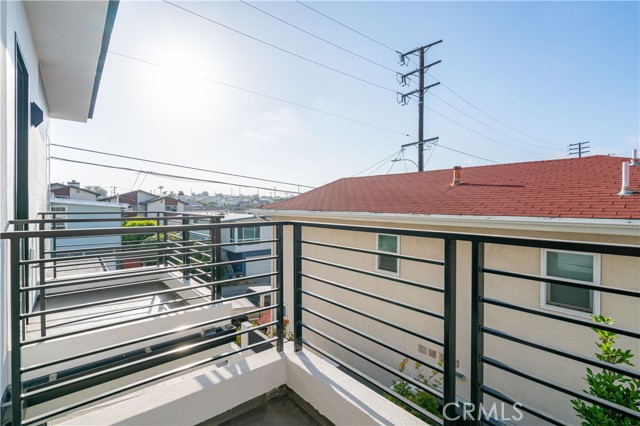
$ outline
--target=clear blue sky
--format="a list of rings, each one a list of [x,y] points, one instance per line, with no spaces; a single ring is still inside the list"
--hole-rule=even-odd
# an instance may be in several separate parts
[[[112,53],[108,55],[93,120],[86,124],[53,120],[51,142],[198,167],[317,186],[355,174],[398,151],[403,144],[417,140],[417,103],[400,107],[393,92],[414,90],[400,87],[393,72],[332,47],[240,2],[178,2],[185,8],[287,50],[389,89],[385,90],[316,65],[260,43],[163,2],[121,2],[110,46],[110,51],[164,66],[158,67]],[[640,11],[638,2],[319,2],[308,5],[396,50],[405,51],[442,38],[444,42],[428,51],[427,61],[443,60],[429,73],[467,100],[462,100],[441,84],[426,94],[425,137],[439,136],[441,145],[502,163],[566,157],[567,144],[591,140],[591,154],[627,155],[640,144]],[[278,17],[393,70],[408,72],[416,66],[400,67],[397,54],[292,1],[250,3]],[[239,187],[174,180],[149,175],[144,178],[136,173],[51,161],[51,182],[77,179],[84,185],[117,186],[120,193],[135,187],[147,190],[163,185],[165,190],[239,192]],[[95,155],[52,147],[52,155],[92,162],[267,187],[271,184]],[[437,147],[425,169],[481,165],[490,163]],[[215,84],[200,77],[234,85],[397,131],[389,132]],[[362,174],[415,171],[413,163],[388,161]],[[403,157],[417,160],[416,148],[408,148]],[[467,101],[510,127],[506,127],[470,106]],[[241,189],[242,193],[256,193],[255,189]],[[494,139],[487,139],[459,125]]]

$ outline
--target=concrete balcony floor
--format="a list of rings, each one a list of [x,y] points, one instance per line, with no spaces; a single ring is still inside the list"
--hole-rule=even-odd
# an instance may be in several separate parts
[[[46,310],[51,310],[98,302],[105,302],[98,305],[55,313],[46,316],[46,335],[50,336],[105,325],[112,323],[142,318],[150,314],[186,306],[186,302],[182,301],[178,293],[166,293],[158,295],[142,296],[145,294],[169,289],[164,283],[158,281],[144,284],[133,284],[121,287],[71,294],[51,295],[46,297]],[[28,323],[26,336],[28,340],[39,337],[41,326],[39,317],[34,317]],[[138,298],[116,302],[108,302],[112,299],[127,297],[137,295],[142,295]],[[40,306],[37,301],[33,312],[39,312]]]

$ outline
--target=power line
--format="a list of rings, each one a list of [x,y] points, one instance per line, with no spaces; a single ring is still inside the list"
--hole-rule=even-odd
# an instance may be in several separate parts
[[[281,98],[238,86],[203,76],[192,74],[193,77],[212,83],[236,90],[284,103],[302,108],[331,116],[381,130],[406,136],[408,136],[407,133],[374,124],[328,111],[320,109]],[[109,51],[110,54],[138,62],[164,69],[170,69],[170,67],[110,50]]]
[[[377,62],[343,47],[324,38],[310,32],[306,30],[272,14],[262,9],[243,0],[238,0],[243,4],[252,8],[281,22],[306,34],[324,42],[343,51],[355,56],[377,66],[390,71],[395,74],[397,72],[395,70]]]
[[[201,171],[218,174],[254,180],[273,183],[295,186],[307,188],[311,189],[315,189],[315,187],[301,184],[255,177],[251,176],[218,171],[173,163],[159,161],[124,155],[111,153],[83,148],[76,147],[52,143],[51,146],[54,146],[68,149],[81,151],[104,155],[109,156],[134,160],[151,163],[187,169],[197,171]]]
[[[432,108],[425,106],[425,108],[433,112],[451,122],[473,133],[492,141],[504,146],[517,150],[525,152],[536,155],[544,155],[544,154],[537,152],[530,151],[507,144],[500,141],[489,136],[485,135],[470,128],[454,120],[449,118],[442,114]]]
[[[260,43],[308,62],[348,77],[370,85],[393,93],[397,93],[396,91],[381,85],[330,66],[306,57],[256,37],[226,25],[186,8],[176,4],[168,0],[163,0],[163,2],[207,21],[244,36]]]
[[[284,103],[320,113],[356,123],[388,132],[398,134],[407,137],[416,137],[406,132],[384,127],[371,123],[313,107],[256,91],[206,77],[193,74],[193,76],[202,80],[236,90],[262,97]],[[159,68],[166,69],[170,69],[167,66],[121,53],[110,50],[109,54],[115,55],[127,59]],[[464,152],[451,149],[453,151],[472,157],[498,164],[495,161]],[[365,170],[355,175],[356,176],[367,170]],[[447,148],[440,144],[439,147]],[[433,109],[427,108],[433,111]]]
[[[475,155],[462,151],[451,148],[450,148],[439,143],[437,147],[443,148],[443,149],[455,152],[471,157],[482,160],[492,163],[496,164],[500,164],[499,162]]]
[[[492,115],[484,111],[469,101],[461,95],[452,89],[448,85],[441,83],[442,86],[453,94],[460,99],[481,113],[500,124],[509,129],[515,132],[531,139],[548,145],[557,146],[563,146],[563,144],[553,143],[542,140],[529,135],[514,128],[510,126],[496,118]],[[428,75],[437,80],[438,79],[431,74],[427,73]]]
[[[481,109],[475,105],[444,83],[440,84],[457,97],[481,113],[507,128],[521,135],[531,139],[548,145],[559,146],[563,146],[563,144],[553,143],[536,138],[518,130],[507,124]],[[341,22],[334,18],[329,16],[298,0],[296,0],[297,3],[334,22],[370,40],[379,45],[399,54],[400,54],[400,51],[389,46]],[[437,80],[438,79],[428,72],[427,73],[428,75]],[[413,62],[409,57],[409,62]]]
[[[459,112],[470,118],[475,121],[489,129],[490,129],[507,137],[516,141],[535,147],[545,149],[549,149],[539,145],[528,142],[518,138],[514,137],[491,126],[479,120],[448,102],[434,93],[430,93],[430,95],[438,99],[442,102]]]
[[[378,165],[387,161],[392,157],[398,154],[400,151],[396,151],[389,155],[383,159],[377,162],[363,170],[351,176],[353,177],[357,176],[361,174]]]
[[[94,166],[112,169],[142,173],[150,175],[168,178],[172,179],[219,184],[255,189],[262,189],[268,191],[282,192],[283,193],[299,194],[300,192],[263,187],[252,185],[248,185],[229,182],[220,181],[184,176],[151,171],[139,170],[126,167],[95,163],[52,156],[50,159],[55,160],[74,163]]]
[[[397,50],[355,29],[337,20],[302,2],[298,0],[296,0],[297,3],[305,7],[326,18],[368,39],[373,42],[394,52],[399,54],[400,52]]]

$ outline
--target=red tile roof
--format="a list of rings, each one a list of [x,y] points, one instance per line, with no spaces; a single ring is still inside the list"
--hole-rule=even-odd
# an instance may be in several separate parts
[[[452,187],[453,169],[422,172],[341,179],[290,199],[262,207],[266,210],[392,213],[399,214],[508,216],[617,219],[640,219],[640,166],[630,166],[630,188],[637,193],[629,196],[620,196],[622,163],[629,158],[599,156],[472,167],[463,167],[461,171],[461,185]]]

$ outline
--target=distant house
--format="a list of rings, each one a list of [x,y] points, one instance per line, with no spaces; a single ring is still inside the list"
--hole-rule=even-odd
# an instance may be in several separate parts
[[[80,187],[80,183],[74,180],[66,184],[59,183],[54,183],[50,184],[50,193],[52,198],[61,199],[70,199],[79,200],[96,201],[100,194],[96,192],[89,190]]]
[[[140,212],[183,212],[188,203],[185,201],[179,200],[169,196],[160,196],[141,190],[138,190],[109,197],[103,200],[108,202],[125,204],[129,205],[130,210]]]
[[[227,245],[222,247],[223,257],[230,261],[241,260],[245,260],[257,257],[271,255],[271,242],[260,242],[260,240],[271,240],[273,237],[273,228],[267,221],[264,226],[256,226],[240,228],[223,228],[221,231],[221,241],[223,244],[232,243],[240,243],[237,245]],[[271,272],[271,260],[262,260],[260,261],[241,262],[232,265],[234,275],[244,276],[248,276]],[[220,222],[224,224],[240,224],[243,222],[255,222],[255,216],[247,214],[235,214],[231,213],[226,215]]]
[[[67,219],[80,219],[84,218],[101,219],[117,219],[121,217],[121,211],[127,206],[120,204],[103,202],[101,201],[72,198],[56,198],[52,196],[50,203],[50,214],[48,218]],[[111,247],[116,252],[120,246],[120,235],[112,236],[84,237],[75,237],[57,238],[51,242],[60,253],[70,255],[82,254],[85,249],[96,247],[105,247],[107,253]],[[70,222],[52,223],[52,229],[76,229],[101,228],[116,228],[121,226],[122,222],[109,220],[104,222]],[[103,266],[108,269],[115,269],[115,261],[105,261]],[[73,213],[90,213],[85,215]]]
[[[448,232],[636,245],[640,245],[640,162],[632,160],[626,192],[621,179],[630,159],[610,156],[591,156],[579,158],[495,165],[365,177],[344,178],[290,199],[262,207],[258,212],[271,215],[274,221],[289,220]],[[308,273],[320,275],[328,282],[344,283],[366,292],[379,291],[396,301],[421,304],[440,313],[443,309],[442,302],[414,286],[405,286],[389,295],[390,282],[378,277],[387,275],[390,280],[416,280],[439,287],[443,286],[442,269],[387,255],[391,254],[443,260],[442,240],[398,235],[393,233],[341,232],[338,238],[332,229],[312,228],[304,230],[302,239],[323,244],[334,244],[366,251],[367,255],[353,251],[331,252],[320,246],[304,245],[304,256],[321,260],[306,263]],[[488,244],[483,255],[487,267],[544,277],[575,280],[588,285],[619,287],[636,292],[640,291],[640,263],[632,257]],[[640,323],[640,301],[585,288],[485,275],[485,295],[530,310],[575,320],[590,321],[593,314],[614,317],[618,326],[635,331]],[[563,347],[570,341],[573,351],[587,357],[594,353],[594,336],[590,329],[576,330],[571,324],[523,314],[517,311],[487,307],[486,325],[548,346]],[[565,385],[583,387],[584,366],[560,362],[550,354],[525,350],[520,346],[503,350],[493,340],[490,348],[501,361]],[[461,261],[456,265],[459,325],[455,339],[460,350],[458,387],[463,397],[470,393],[469,382],[464,380],[471,372],[470,346],[472,331],[467,319],[472,309],[470,264]],[[572,424],[579,423],[567,398],[540,392],[537,404],[545,411]],[[484,376],[499,389],[519,401],[526,401],[530,387],[488,368]],[[407,329],[415,326],[410,319],[395,315],[384,303],[354,295],[350,303],[384,314]],[[437,360],[443,359],[438,346],[422,339],[406,339],[397,345],[407,353],[423,353]],[[285,271],[285,302],[291,306],[293,302],[293,276]],[[383,341],[392,342],[396,332],[390,327],[370,331]],[[442,324],[419,324],[425,336],[440,336]],[[471,243],[458,242],[457,259],[471,259]],[[381,351],[377,358],[392,366],[402,361],[396,354]],[[330,268],[331,262],[339,262],[350,270],[365,271],[374,275],[358,275],[340,268]],[[318,286],[326,298],[336,298],[339,290]],[[347,323],[349,313],[335,312],[335,319]],[[638,357],[640,349],[636,341],[626,340]],[[290,233],[285,235],[285,247],[292,245]],[[366,353],[370,346],[355,346]]]
[[[135,211],[143,211],[142,202],[153,199],[158,197],[158,196],[149,192],[141,190],[138,190],[129,192],[108,197],[104,199],[104,201],[113,203],[126,204],[128,205],[130,210]]]
[[[157,212],[183,212],[188,202],[184,201],[168,196],[162,196],[139,202],[138,205],[142,207],[138,209],[138,211]]]

